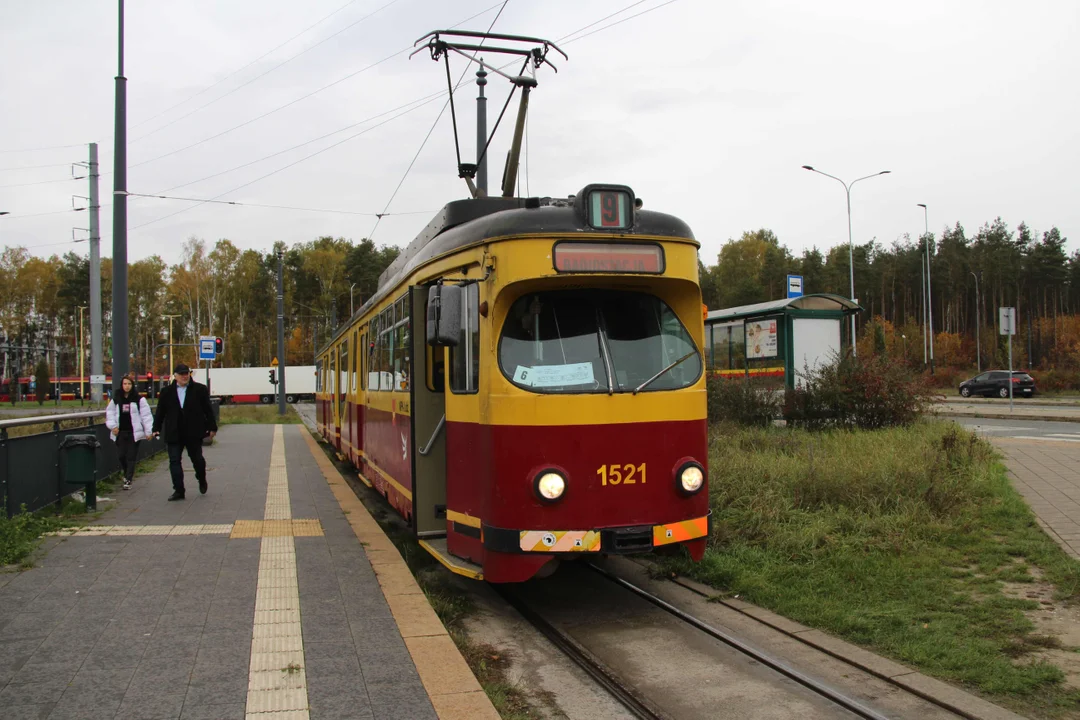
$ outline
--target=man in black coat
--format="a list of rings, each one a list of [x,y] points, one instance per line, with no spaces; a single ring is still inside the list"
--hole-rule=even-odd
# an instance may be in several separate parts
[[[174,493],[167,500],[172,501],[183,500],[185,496],[183,469],[181,463],[182,452],[186,450],[193,465],[201,494],[207,493],[206,465],[202,452],[202,440],[208,434],[211,439],[216,435],[217,426],[210,402],[209,392],[206,386],[191,380],[190,370],[186,364],[180,362],[174,369],[174,381],[160,393],[153,425],[154,437],[160,435],[163,429],[168,451]]]

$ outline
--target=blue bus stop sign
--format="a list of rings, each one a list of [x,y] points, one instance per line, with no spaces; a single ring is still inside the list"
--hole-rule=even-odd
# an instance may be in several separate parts
[[[803,277],[798,275],[787,275],[787,298],[795,298],[803,296],[804,292],[803,285]]]
[[[214,360],[216,356],[215,339],[214,337],[200,337],[199,346],[199,360]]]

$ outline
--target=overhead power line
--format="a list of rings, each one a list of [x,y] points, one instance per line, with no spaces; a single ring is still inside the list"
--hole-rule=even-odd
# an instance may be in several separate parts
[[[425,136],[418,149],[386,204],[382,213],[378,215],[374,225],[367,238],[372,238],[383,216],[385,216],[390,205],[396,196],[421,153],[445,111],[451,101],[453,93],[457,86],[461,84],[468,70],[468,63],[464,69],[456,85],[448,89],[448,97],[431,127]],[[490,33],[503,12],[509,0],[505,0],[490,25],[487,32]],[[481,39],[479,46],[482,47],[486,37]],[[449,65],[447,65],[447,79],[449,82]]]
[[[301,102],[392,59],[410,51],[414,48],[410,45],[394,53],[308,93],[232,127],[202,139],[183,147],[149,159],[130,165],[129,169],[152,163],[179,153],[192,149],[212,140],[219,138]],[[453,27],[461,25],[498,7],[500,3],[496,3],[487,9],[457,23]]]
[[[200,96],[235,76],[303,35],[356,2],[358,0],[351,0],[280,44],[224,77],[190,96],[184,100],[134,125],[131,129],[135,129],[150,122]]]
[[[31,166],[23,166],[0,168],[0,172],[13,172],[17,171],[39,169],[59,167],[66,167],[72,164],[70,163],[55,163],[53,164],[47,164]]]
[[[425,105],[438,97],[438,96],[424,103],[414,105],[408,109],[381,122],[344,138],[328,146],[288,164],[215,196],[211,200],[216,200],[226,195],[244,188],[285,170],[343,144],[361,135],[371,131],[403,116]],[[155,219],[131,228],[131,230],[136,230],[193,209],[200,205],[195,205]]]
[[[0,154],[37,152],[42,151],[82,147],[86,147],[86,143],[81,143],[78,144],[50,146],[31,148],[8,149],[0,150]]]
[[[13,188],[66,182],[70,182],[74,180],[86,179],[86,176],[75,176],[75,177],[53,180],[47,180],[32,182],[3,185],[0,185],[0,189],[7,188]]]
[[[311,158],[321,154],[359,136],[384,125],[428,104],[442,95],[442,92],[423,97],[401,106],[397,109],[408,108],[402,112],[395,115],[382,122],[346,137],[339,141],[308,155],[259,177],[217,195],[210,199],[217,200],[226,195],[244,188],[285,170],[286,170]],[[170,188],[162,192],[169,192],[180,187],[195,184],[204,180],[231,172],[234,170],[249,166],[284,153],[297,148],[339,133],[349,128],[369,121],[376,118],[369,118],[369,119],[335,131],[315,139],[289,149],[278,152],[250,162],[232,169],[220,172],[202,179],[190,182]],[[632,16],[627,17],[599,28],[579,37],[569,41],[572,42],[608,29],[628,20],[638,17],[675,2],[677,0],[667,0],[667,1],[638,13]],[[589,28],[595,27],[596,25],[623,13],[641,4],[645,0],[639,0],[633,3],[620,10],[610,14],[588,25],[578,29],[563,37],[568,38],[572,38],[576,35]],[[131,228],[133,230],[145,227],[148,225],[156,223],[200,206],[202,202],[190,207],[182,209]],[[507,3],[503,2],[492,6],[492,7],[456,24],[452,27],[463,24],[476,17],[485,14],[496,7],[500,7],[500,13],[502,8]],[[308,95],[291,102],[288,104],[293,104],[331,86],[329,85]],[[379,61],[376,65],[402,53],[400,52]],[[499,69],[505,69],[517,61],[511,61]],[[347,76],[330,84],[332,85],[352,76]],[[461,85],[461,79],[454,87],[454,90]],[[357,74],[368,68],[365,68],[351,75]],[[255,118],[245,124],[252,122],[260,118]],[[377,221],[372,231],[379,225]],[[272,109],[268,114],[277,111]],[[395,111],[387,111],[384,115]],[[560,39],[557,42],[563,43],[564,41]],[[429,130],[428,137],[430,136],[432,130]],[[415,156],[413,162],[410,167],[415,163]],[[288,105],[277,108],[282,109]],[[230,130],[224,132],[232,132]],[[403,176],[402,182],[405,180]],[[424,147],[421,144],[421,149]]]
[[[288,58],[260,74],[252,78],[222,95],[167,123],[130,141],[133,143],[150,136],[204,109],[239,90],[253,83],[326,42],[366,20],[401,0],[391,0],[389,2],[372,12],[311,46]]]
[[[159,199],[205,203],[222,204],[243,207],[248,207],[334,214],[354,215],[376,217],[381,213],[333,209],[313,208],[244,202],[201,198],[181,197],[156,194],[148,194],[127,192],[128,196],[135,197]],[[409,211],[411,212],[391,213],[395,215],[431,214],[435,211]]]

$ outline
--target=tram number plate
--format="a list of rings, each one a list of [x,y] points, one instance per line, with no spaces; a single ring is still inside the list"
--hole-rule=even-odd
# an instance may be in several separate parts
[[[635,466],[631,464],[615,464],[601,465],[595,473],[600,477],[602,486],[615,485],[645,484],[647,475],[646,470],[646,463]]]

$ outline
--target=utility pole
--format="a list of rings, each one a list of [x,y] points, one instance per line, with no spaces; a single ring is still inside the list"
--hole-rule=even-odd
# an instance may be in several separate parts
[[[127,239],[126,141],[126,80],[124,73],[124,0],[118,0],[118,74],[115,79],[114,174],[113,209],[113,241],[112,270],[113,274],[112,333],[112,372],[114,397],[119,388],[122,376],[128,372],[129,358]]]
[[[487,163],[485,148],[487,140],[486,119],[486,105],[487,99],[484,93],[484,89],[487,83],[487,73],[482,65],[476,74],[479,93],[477,100],[477,183],[478,197],[487,197],[488,186]]]
[[[278,258],[277,285],[277,339],[279,363],[278,368],[278,407],[280,416],[284,416],[286,412],[286,405],[285,368],[287,364],[285,352],[283,292],[283,263],[284,249],[279,247],[277,252]]]
[[[79,364],[79,383],[80,405],[85,405],[84,367],[84,349],[85,335],[83,319],[83,312],[87,306],[78,306],[79,312],[79,338],[78,342]]]
[[[981,352],[980,329],[980,318],[979,295],[979,290],[978,277],[974,272],[970,272],[975,280],[976,304],[976,324],[977,346],[977,372],[981,374]]]
[[[932,376],[935,372],[934,363],[934,351],[933,340],[934,342],[932,303],[931,260],[929,248],[928,213],[927,205],[920,202],[917,206],[924,208],[924,246],[926,250],[926,276],[927,280],[926,295],[926,299],[929,322],[928,324],[929,340],[929,352],[930,370]]]
[[[166,375],[171,375],[173,371],[173,356],[172,352],[173,338],[173,319],[182,316],[178,315],[167,315],[162,317],[169,319],[169,355],[168,366],[166,369]]]
[[[102,319],[99,212],[100,208],[99,191],[99,177],[98,148],[97,143],[89,143],[89,240],[90,268],[89,272],[91,340],[90,359],[90,375],[103,375],[102,338]],[[90,392],[92,403],[100,403],[102,399],[102,387],[97,384],[91,384]]]

